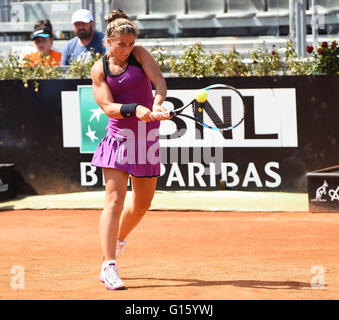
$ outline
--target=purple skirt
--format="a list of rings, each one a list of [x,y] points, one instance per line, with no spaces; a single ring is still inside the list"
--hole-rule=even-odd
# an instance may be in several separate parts
[[[108,168],[112,168],[124,171],[136,177],[158,177],[160,174],[160,151],[158,139],[152,141],[129,139],[126,137],[114,137],[109,133],[107,133],[98,146],[93,156],[91,164],[97,167]]]

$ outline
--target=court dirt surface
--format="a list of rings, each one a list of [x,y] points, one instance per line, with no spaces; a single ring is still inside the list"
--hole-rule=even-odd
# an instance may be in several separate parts
[[[70,300],[87,299],[144,300],[163,300],[182,299],[187,300],[270,299],[339,299],[339,215],[331,213],[285,212],[231,212],[149,211],[127,240],[125,255],[118,259],[120,274],[128,290],[110,291],[98,280],[102,258],[99,240],[98,225],[101,210],[10,210],[0,212],[0,299],[57,299]],[[24,278],[18,278],[18,269],[23,271]],[[24,288],[16,288],[23,283]]]

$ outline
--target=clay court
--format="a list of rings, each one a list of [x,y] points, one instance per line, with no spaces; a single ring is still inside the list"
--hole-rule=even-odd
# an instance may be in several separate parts
[[[75,300],[79,299],[150,300],[188,299],[192,300],[261,299],[339,299],[339,214],[328,213],[288,212],[205,212],[149,211],[128,239],[124,256],[118,258],[120,274],[128,290],[108,291],[98,279],[102,257],[99,241],[98,225],[100,210],[10,210],[0,212],[0,299],[52,299]],[[12,266],[22,266],[24,270],[24,289],[13,289]],[[324,282],[320,285],[316,277]]]

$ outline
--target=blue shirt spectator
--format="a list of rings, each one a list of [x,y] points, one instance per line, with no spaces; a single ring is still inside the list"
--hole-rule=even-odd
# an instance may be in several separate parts
[[[92,15],[87,9],[81,9],[74,12],[72,16],[72,20],[73,30],[76,35],[74,38],[68,41],[62,52],[61,65],[70,65],[73,59],[75,59],[80,62],[81,58],[86,64],[91,58],[91,48],[94,53],[105,54],[106,50],[104,42],[105,42],[105,35],[102,33],[95,30],[95,25],[94,20]]]
[[[103,33],[95,31],[92,40],[88,45],[84,46],[79,43],[79,38],[75,37],[69,41],[68,41],[66,45],[63,49],[62,54],[61,65],[70,65],[73,58],[79,62],[81,58],[86,64],[91,58],[90,50],[92,49],[94,53],[99,53],[103,55],[107,51],[103,45],[104,40],[105,42],[105,37]]]

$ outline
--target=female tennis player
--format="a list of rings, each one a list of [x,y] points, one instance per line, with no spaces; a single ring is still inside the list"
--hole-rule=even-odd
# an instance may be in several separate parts
[[[106,135],[97,147],[92,160],[92,165],[103,168],[105,180],[105,205],[100,217],[100,239],[104,257],[104,261],[101,269],[100,278],[108,289],[120,289],[125,287],[118,274],[116,258],[124,243],[127,236],[136,226],[149,208],[155,192],[157,177],[160,173],[160,161],[158,137],[159,121],[170,118],[168,112],[162,107],[167,91],[166,83],[158,66],[149,52],[142,46],[135,43],[138,32],[137,28],[122,10],[117,9],[112,11],[108,17],[106,30],[109,49],[108,53],[100,60],[95,63],[91,71],[93,86],[93,93],[95,100],[109,118]],[[131,174],[132,186],[132,202],[124,207],[128,179]],[[155,89],[155,96],[153,96],[151,82]]]

